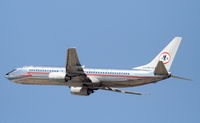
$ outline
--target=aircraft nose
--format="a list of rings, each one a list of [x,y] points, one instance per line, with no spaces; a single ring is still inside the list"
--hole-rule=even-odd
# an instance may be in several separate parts
[[[14,72],[17,70],[15,69],[11,71],[6,74],[5,75],[4,77],[10,80],[14,77],[13,71]]]
[[[7,74],[6,73],[4,77],[8,79],[9,79],[9,75]]]
[[[12,80],[15,76],[11,74],[6,74],[4,77],[9,80]]]
[[[4,76],[6,79],[10,79],[11,78],[9,74],[5,74],[5,76]]]

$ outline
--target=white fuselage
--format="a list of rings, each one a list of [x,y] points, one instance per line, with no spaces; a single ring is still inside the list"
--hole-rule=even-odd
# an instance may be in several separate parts
[[[128,70],[110,69],[101,69],[87,68],[83,68],[85,74],[92,82],[91,86],[94,87],[128,87],[137,86],[159,81],[168,78],[169,76],[154,75],[153,71],[143,70],[136,70],[132,69]],[[76,79],[73,81],[67,82],[63,79],[62,78],[58,79],[51,79],[50,74],[56,74],[65,75],[65,68],[59,67],[42,67],[28,66],[26,67],[18,68],[6,74],[6,78],[7,78],[17,83],[25,84],[29,84],[50,85],[64,85],[68,86],[81,87],[83,86],[82,82],[78,81],[75,81]]]
[[[187,80],[187,79],[171,75],[169,71],[179,46],[182,39],[181,37],[176,37],[149,63],[132,69],[127,70],[113,69],[104,69],[86,68],[82,67],[77,54],[76,48],[68,48],[67,51],[66,63],[65,67],[43,67],[29,66],[15,69],[5,75],[6,78],[17,83],[26,84],[50,85],[62,85],[69,86],[72,94],[78,95],[87,96],[94,92],[94,90],[104,90],[131,94],[142,95],[142,93],[135,92],[116,89],[111,87],[116,87],[120,88],[127,87],[138,86],[155,82],[166,79],[171,77],[176,78]]]

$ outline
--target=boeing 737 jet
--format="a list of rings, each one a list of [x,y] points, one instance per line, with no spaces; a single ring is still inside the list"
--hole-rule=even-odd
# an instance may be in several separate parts
[[[181,37],[175,37],[153,60],[149,63],[145,65],[126,70],[118,69],[105,69],[87,68],[83,67],[79,61],[77,53],[75,48],[69,48],[67,51],[66,66],[62,68],[63,67],[54,67],[32,66],[27,66],[15,69],[6,74],[5,77],[10,80],[17,83],[26,84],[50,85],[58,85],[69,86],[70,90],[72,94],[77,95],[87,96],[93,93],[97,90],[106,90],[110,91],[126,93],[131,94],[142,95],[143,93],[121,90],[116,88],[121,88],[139,86],[152,83],[158,82],[158,81],[170,78],[176,78],[186,80],[190,80],[184,78],[172,75],[169,71],[177,51],[182,39]]]

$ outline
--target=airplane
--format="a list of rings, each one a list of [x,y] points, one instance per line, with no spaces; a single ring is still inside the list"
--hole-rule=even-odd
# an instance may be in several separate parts
[[[14,69],[5,75],[5,78],[17,83],[24,84],[47,85],[58,85],[69,86],[72,95],[88,96],[93,93],[97,90],[107,90],[109,91],[125,93],[139,95],[145,95],[142,93],[136,92],[117,89],[118,88],[141,86],[147,84],[153,83],[170,78],[174,78],[186,80],[191,80],[173,75],[169,71],[178,49],[182,39],[182,37],[175,37],[153,60],[149,63],[145,65],[126,70],[120,69],[106,69],[86,68],[80,64],[77,53],[76,48],[68,48],[67,52],[66,65],[65,67],[55,67],[33,66],[26,66],[19,68]]]

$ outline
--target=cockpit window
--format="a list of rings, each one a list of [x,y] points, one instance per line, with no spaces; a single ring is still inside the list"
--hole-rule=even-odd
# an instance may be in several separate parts
[[[17,69],[13,69],[13,70],[6,74],[7,75],[8,75],[16,70]]]

